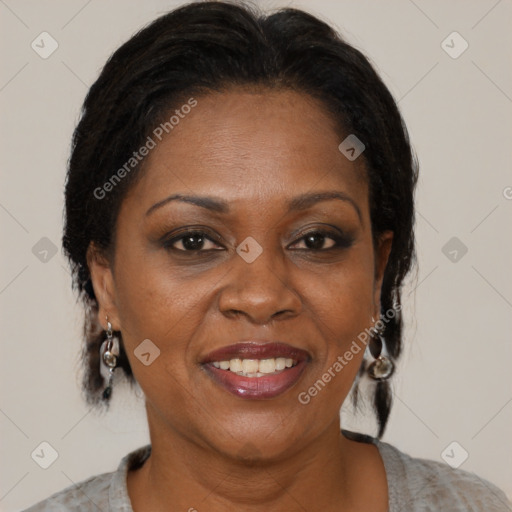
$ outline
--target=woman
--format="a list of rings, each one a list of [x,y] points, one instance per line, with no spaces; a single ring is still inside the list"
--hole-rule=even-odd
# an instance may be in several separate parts
[[[28,510],[195,511],[291,511],[508,510],[506,496],[489,482],[443,464],[411,458],[387,443],[340,429],[339,410],[352,388],[356,400],[359,380],[374,380],[374,404],[381,438],[392,405],[388,382],[402,345],[401,285],[414,260],[413,199],[417,168],[402,120],[392,97],[365,57],[319,20],[298,10],[284,10],[266,17],[243,7],[217,1],[187,5],[158,19],[122,46],[111,58],[89,93],[74,138],[67,180],[64,246],[72,266],[76,285],[86,307],[85,387],[90,403],[109,404],[121,374],[144,390],[151,444],[125,456],[116,472],[95,476],[55,495]]]

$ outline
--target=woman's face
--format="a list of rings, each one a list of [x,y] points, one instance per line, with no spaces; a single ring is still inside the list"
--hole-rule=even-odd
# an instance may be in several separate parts
[[[122,204],[118,218],[114,260],[106,267],[92,257],[90,263],[102,321],[106,313],[115,328],[120,330],[134,375],[145,393],[151,435],[172,435],[235,457],[249,444],[263,457],[273,457],[297,450],[330,427],[338,427],[338,413],[358,370],[364,350],[359,351],[336,372],[332,367],[362,331],[372,325],[371,316],[378,318],[381,280],[391,245],[391,234],[387,233],[375,248],[372,242],[367,185],[362,157],[350,162],[337,148],[343,137],[319,102],[305,95],[288,91],[233,91],[195,98],[198,104],[166,135],[146,157],[144,176],[132,187]],[[330,369],[331,379],[305,405],[304,393]]]

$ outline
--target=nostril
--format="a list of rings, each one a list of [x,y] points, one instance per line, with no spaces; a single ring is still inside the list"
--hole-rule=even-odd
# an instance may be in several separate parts
[[[280,316],[293,315],[293,311],[291,310],[286,309],[284,310],[278,311],[272,315],[272,318]]]

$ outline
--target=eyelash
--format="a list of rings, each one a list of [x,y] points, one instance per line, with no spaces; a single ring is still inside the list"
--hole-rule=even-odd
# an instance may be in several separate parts
[[[346,234],[337,234],[327,230],[315,229],[302,234],[301,237],[293,244],[306,239],[306,237],[313,235],[321,235],[326,239],[330,239],[334,242],[333,246],[326,249],[314,249],[310,248],[296,249],[292,250],[315,252],[323,252],[335,250],[345,249],[350,247],[354,241],[352,237]],[[205,231],[197,230],[191,230],[182,233],[169,239],[163,241],[163,245],[166,249],[186,253],[191,253],[195,254],[200,253],[207,253],[222,249],[176,249],[173,245],[182,240],[196,236],[200,236],[203,239],[214,243],[220,245],[220,242],[214,240],[214,237],[209,237]]]

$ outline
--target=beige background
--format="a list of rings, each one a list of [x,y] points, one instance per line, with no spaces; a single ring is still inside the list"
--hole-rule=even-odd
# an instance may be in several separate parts
[[[435,1],[431,0],[357,1],[288,1],[261,2],[269,6],[291,5],[303,7],[335,24],[352,44],[366,52],[399,102],[422,167],[417,197],[419,272],[406,293],[408,327],[405,354],[394,382],[395,404],[385,440],[414,455],[442,461],[441,453],[454,440],[470,455],[460,468],[476,472],[504,489],[512,498],[512,393],[511,362],[512,274],[511,201],[512,69],[510,65],[512,6],[511,0]],[[89,411],[80,398],[77,374],[82,315],[71,292],[66,263],[60,252],[64,178],[70,139],[84,95],[112,51],[142,25],[181,2],[165,1],[71,1],[1,0],[0,7],[1,68],[0,72],[1,156],[0,218],[2,247],[0,275],[1,337],[0,380],[0,510],[14,512],[90,475],[113,470],[123,455],[148,441],[141,399],[127,393],[118,393],[111,412],[103,417]],[[57,50],[45,61],[31,47],[31,42],[45,30],[60,44]],[[32,460],[31,453],[45,440],[58,452],[58,459],[45,471]],[[469,48],[455,60],[440,45],[455,30],[469,43]],[[469,249],[454,263],[441,250],[454,235]],[[59,249],[43,263],[31,250],[45,236]],[[346,426],[375,433],[372,416],[355,418],[346,412]]]

